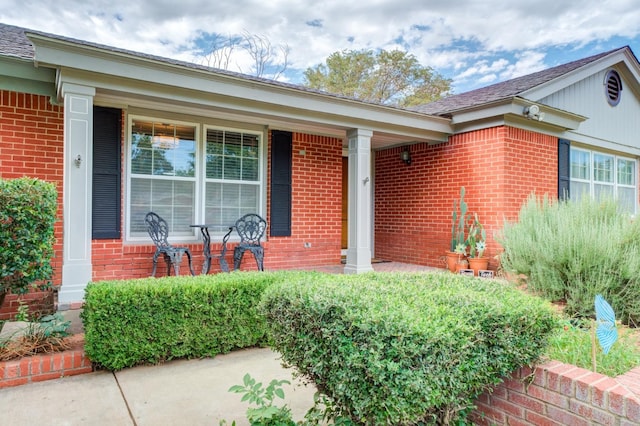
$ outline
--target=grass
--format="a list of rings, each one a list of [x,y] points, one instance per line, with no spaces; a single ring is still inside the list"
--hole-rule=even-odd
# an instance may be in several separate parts
[[[592,337],[589,320],[578,323],[566,320],[565,327],[552,336],[546,353],[547,357],[564,363],[578,366],[585,369],[592,370]],[[618,326],[619,337],[612,347],[607,355],[603,353],[596,339],[596,372],[613,377],[623,374],[640,365],[640,329],[633,329]]]

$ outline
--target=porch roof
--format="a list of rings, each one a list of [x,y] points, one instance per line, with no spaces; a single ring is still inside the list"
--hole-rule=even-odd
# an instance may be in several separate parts
[[[221,118],[263,125],[284,130],[301,131],[343,138],[346,145],[346,131],[356,128],[373,130],[372,149],[418,142],[438,143],[446,140],[452,132],[450,119],[426,114],[422,112],[365,102],[288,83],[280,82],[200,65],[22,28],[0,24],[0,56],[33,61],[36,67],[55,69],[57,74],[55,82],[59,98],[62,85],[68,83],[96,87],[95,103],[112,106],[149,108],[189,114],[209,114]]]

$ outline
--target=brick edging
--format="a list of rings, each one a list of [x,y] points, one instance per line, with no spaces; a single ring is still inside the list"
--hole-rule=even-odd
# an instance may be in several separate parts
[[[627,426],[640,424],[640,366],[623,375],[613,378],[571,365],[555,361],[550,361],[533,369],[526,367],[519,369],[491,392],[484,393],[476,401],[477,408],[471,416],[477,425],[539,425],[589,425],[594,423]]]
[[[94,371],[92,363],[86,355],[83,348],[79,348],[58,352],[36,355],[19,359],[0,362],[0,389],[48,380],[88,373]]]

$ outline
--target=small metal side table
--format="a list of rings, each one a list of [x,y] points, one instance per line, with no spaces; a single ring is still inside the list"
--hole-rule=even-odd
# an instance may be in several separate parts
[[[202,274],[208,274],[211,266],[211,259],[218,256],[221,269],[224,272],[229,272],[229,267],[225,257],[227,249],[226,244],[234,227],[229,227],[229,232],[223,237],[221,254],[213,255],[211,253],[210,244],[211,240],[209,230],[210,227],[220,227],[219,225],[207,224],[194,224],[189,227],[191,227],[200,229],[203,240],[203,249],[204,261],[202,269]]]

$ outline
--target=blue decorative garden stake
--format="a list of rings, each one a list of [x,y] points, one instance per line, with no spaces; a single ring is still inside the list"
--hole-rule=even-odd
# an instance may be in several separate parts
[[[607,354],[612,346],[618,338],[618,333],[616,327],[614,311],[610,305],[606,302],[602,296],[598,294],[595,298],[595,307],[597,327],[596,334],[604,354]]]
[[[606,300],[599,294],[595,296],[595,307],[596,319],[595,336],[592,332],[592,353],[593,371],[596,371],[595,344],[595,337],[597,337],[603,352],[606,356],[612,346],[618,338],[618,333],[616,327],[615,314],[612,308]]]

